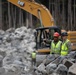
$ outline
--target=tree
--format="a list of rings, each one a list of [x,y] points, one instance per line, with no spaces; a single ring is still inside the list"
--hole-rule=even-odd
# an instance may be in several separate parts
[[[2,18],[2,0],[0,0],[0,28],[1,30],[3,25]]]

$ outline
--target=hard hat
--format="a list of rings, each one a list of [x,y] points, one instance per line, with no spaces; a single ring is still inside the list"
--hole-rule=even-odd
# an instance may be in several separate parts
[[[59,37],[60,36],[58,32],[55,32],[53,36],[55,37]]]
[[[62,31],[61,36],[68,36],[67,32],[63,32]]]

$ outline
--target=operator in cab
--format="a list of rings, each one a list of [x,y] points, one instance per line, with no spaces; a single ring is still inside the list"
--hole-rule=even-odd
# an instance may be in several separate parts
[[[60,56],[61,52],[61,45],[62,43],[59,38],[60,34],[57,32],[55,32],[53,36],[54,39],[51,41],[51,49],[50,54],[59,54]]]
[[[61,56],[65,56],[69,54],[71,50],[71,44],[70,40],[67,39],[68,34],[66,33],[68,32],[63,32],[61,33],[62,41],[61,52]]]

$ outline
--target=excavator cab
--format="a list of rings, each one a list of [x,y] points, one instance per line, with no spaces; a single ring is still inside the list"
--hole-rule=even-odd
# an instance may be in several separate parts
[[[61,34],[61,29],[60,31],[59,27],[51,26],[53,27],[41,27],[36,29],[36,36],[35,34],[36,38],[36,48],[39,54],[40,53],[50,53],[50,50],[51,42],[49,43],[44,42],[44,39],[47,39],[49,41],[53,40],[53,36],[54,32],[59,32],[57,33]]]

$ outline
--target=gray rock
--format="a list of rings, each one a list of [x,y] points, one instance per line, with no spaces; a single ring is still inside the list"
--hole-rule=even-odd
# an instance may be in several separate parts
[[[68,70],[66,66],[62,64],[59,64],[56,70],[55,69],[56,73],[57,73],[61,75],[67,75]]]
[[[51,74],[54,73],[54,72],[57,67],[57,65],[52,63],[51,63],[47,65],[46,68],[47,73]]]
[[[5,57],[6,56],[6,52],[1,48],[0,49],[0,53],[1,57]]]
[[[69,70],[69,67],[73,65],[73,62],[69,60],[65,59],[64,58],[65,62],[63,63]]]
[[[0,75],[21,75],[21,70],[19,69],[14,72],[10,71],[11,72],[5,72],[2,74]]]
[[[76,75],[76,63],[74,64],[70,67],[68,73],[69,71],[69,75]]]
[[[17,39],[11,41],[11,46],[14,47],[18,48],[19,45],[20,47],[20,41]]]
[[[0,55],[0,61],[4,58],[2,57],[4,56]]]
[[[41,75],[43,74],[37,71],[35,71],[35,74],[37,75]]]
[[[5,34],[5,31],[1,30],[0,29],[0,34],[3,35]]]
[[[45,71],[45,66],[42,62],[38,67],[38,71],[42,71],[40,72]]]
[[[71,62],[75,63],[76,59],[72,59],[74,58],[70,59]]]
[[[52,75],[60,75],[56,73],[51,73],[53,74],[49,74]]]
[[[2,67],[4,67],[7,72],[11,71],[15,72],[18,68],[24,69],[22,70],[26,69],[27,72],[27,70],[30,71],[31,65],[31,55],[32,51],[36,50],[34,48],[36,45],[37,44],[33,41],[35,41],[34,32],[32,29],[28,29],[25,27],[21,27],[19,28],[18,28],[14,30],[11,28],[7,30],[6,31],[3,37],[3,46],[0,46],[2,52],[3,51],[7,54],[6,55],[2,57],[5,57],[3,59],[3,63]],[[2,53],[0,54],[4,55]]]
[[[6,30],[6,33],[11,33],[15,31],[15,29],[14,28],[10,28]]]
[[[51,54],[47,56],[45,64],[47,65],[55,59],[55,56]]]
[[[76,51],[71,51],[70,54],[67,55],[67,58],[76,58]]]
[[[5,73],[5,69],[4,68],[0,68],[0,75],[4,73]]]
[[[45,66],[42,62],[38,67],[33,66],[35,67],[33,67],[36,74],[37,75],[47,75],[47,71],[45,70]]]
[[[43,61],[44,60],[46,59],[46,55],[42,55],[38,54],[36,56],[36,61],[37,65],[40,65]]]
[[[2,63],[3,57],[4,56],[0,55],[0,67],[2,67]]]

